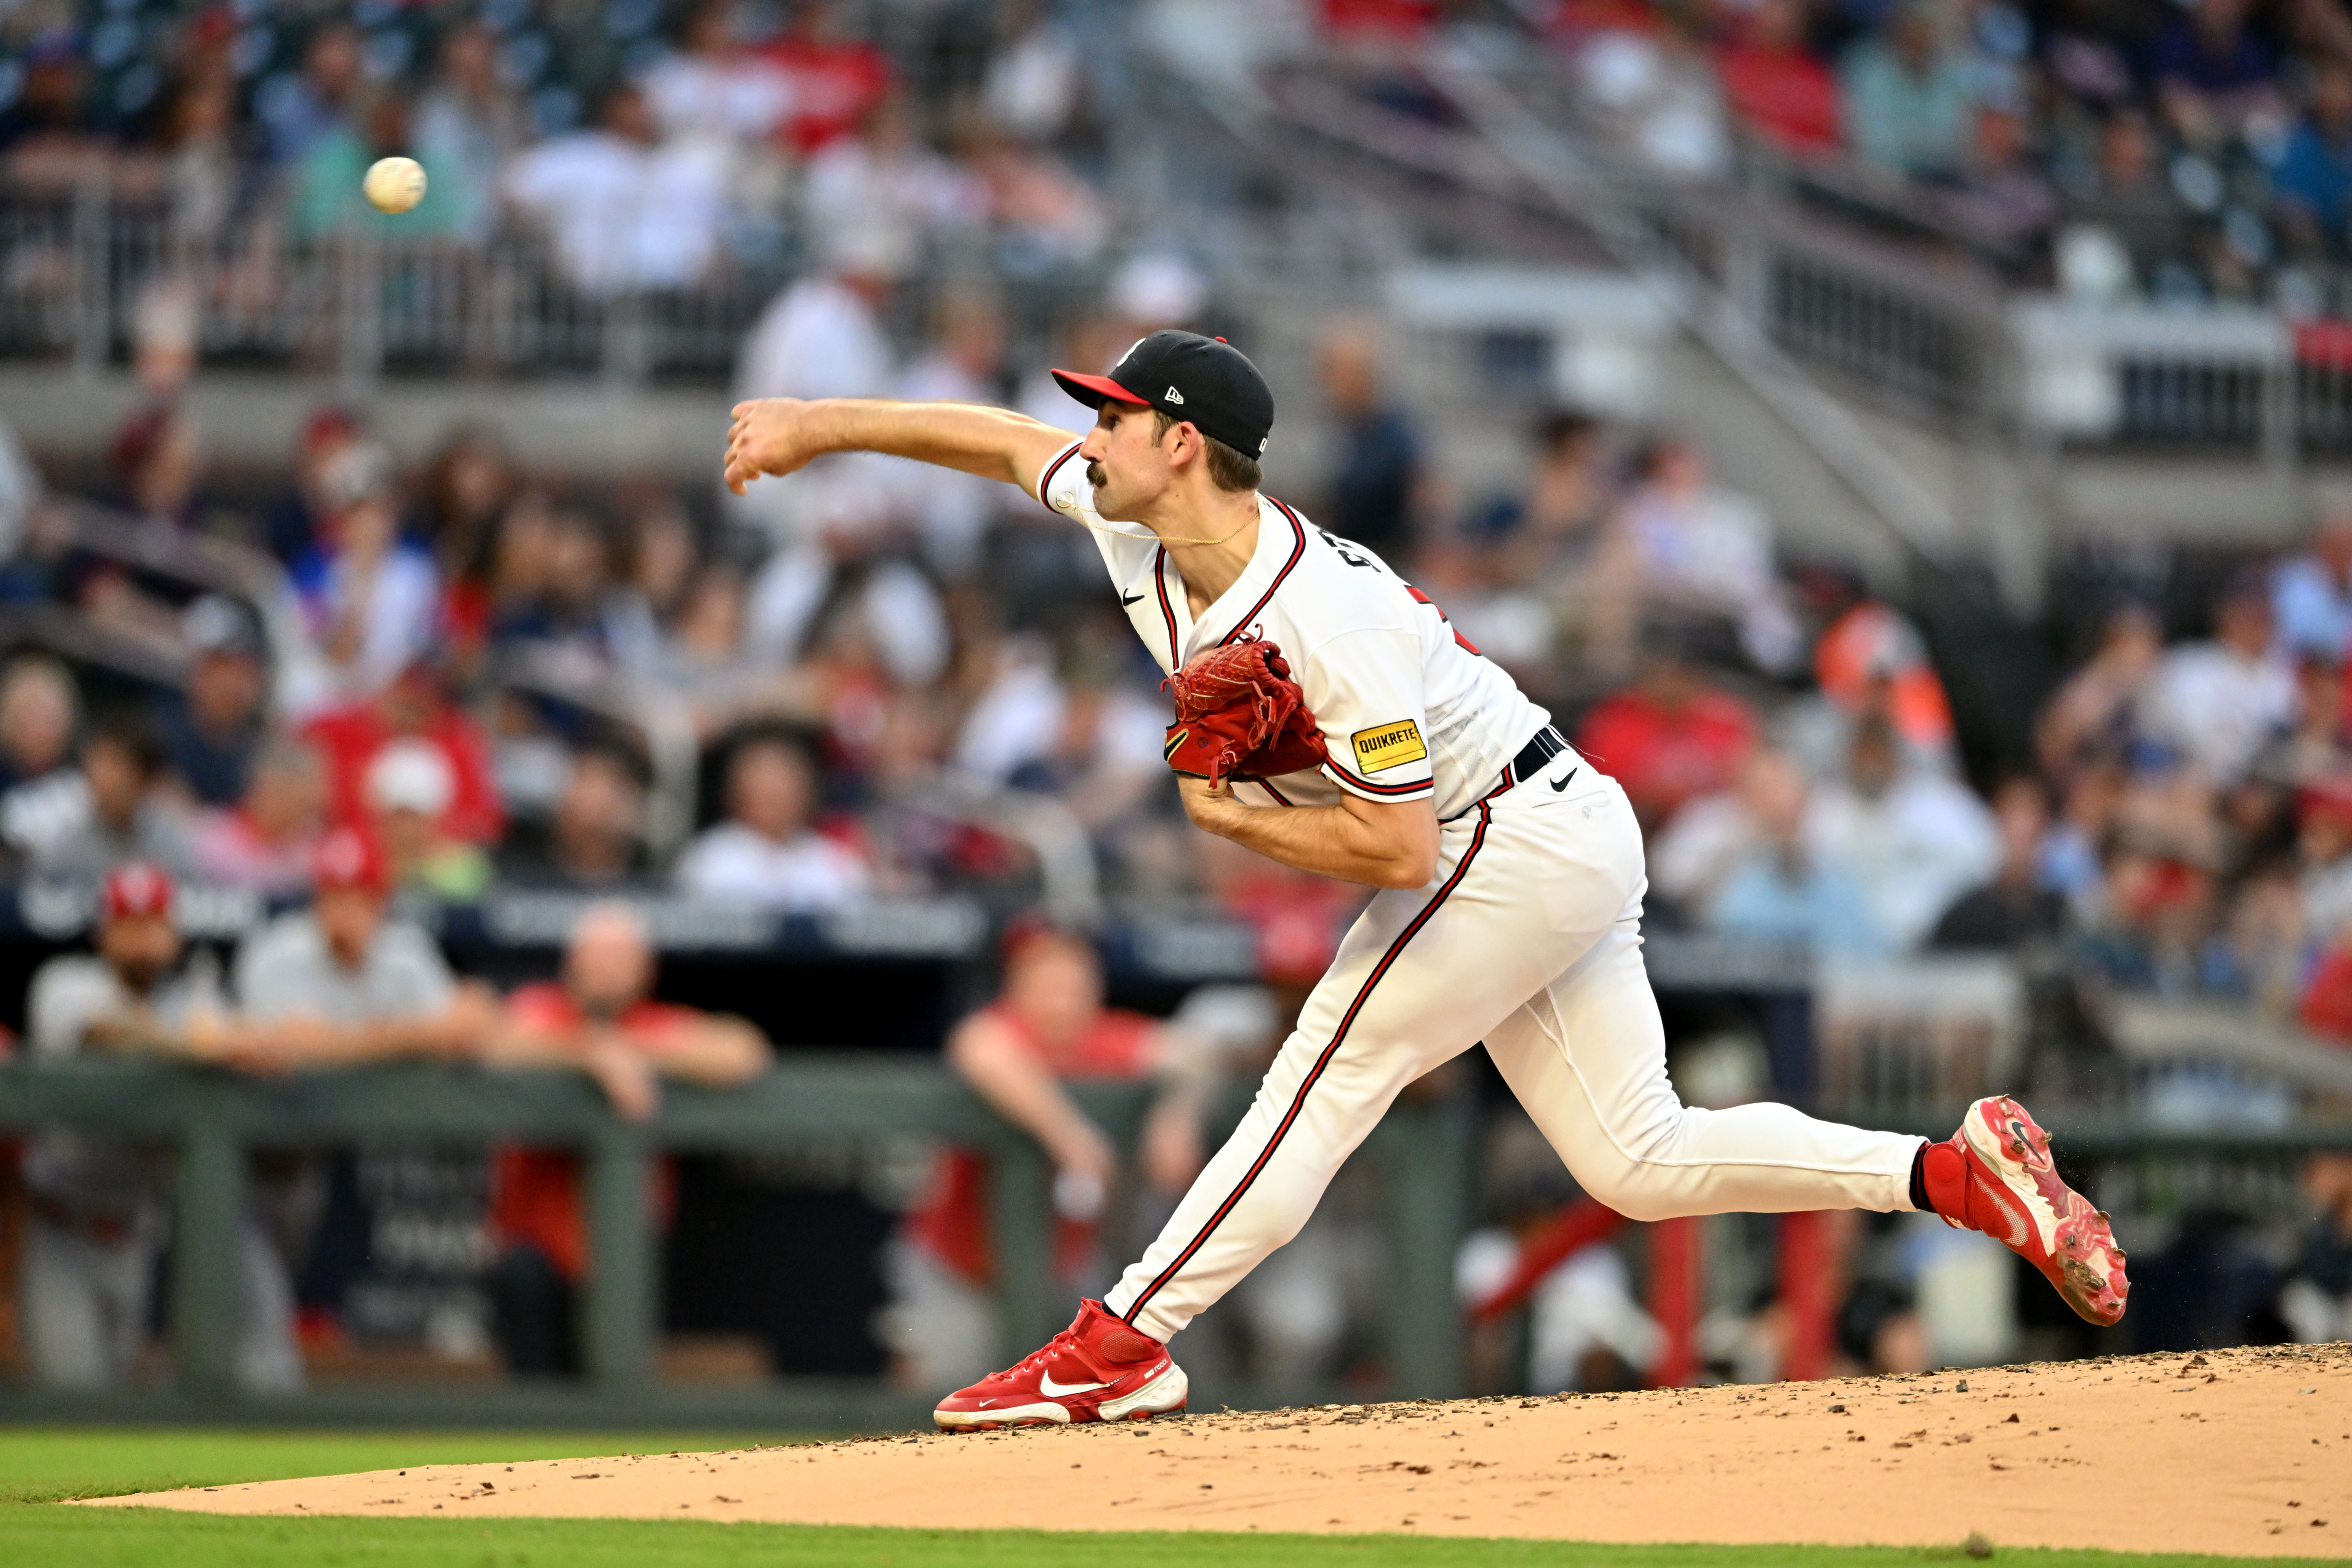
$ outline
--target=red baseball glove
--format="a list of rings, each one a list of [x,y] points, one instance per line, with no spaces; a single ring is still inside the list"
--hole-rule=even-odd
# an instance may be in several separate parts
[[[1319,766],[1328,756],[1325,742],[1277,646],[1255,639],[1221,645],[1192,658],[1165,683],[1174,697],[1175,721],[1166,731],[1166,757],[1173,771],[1207,778],[1213,787],[1230,775],[1265,778]]]

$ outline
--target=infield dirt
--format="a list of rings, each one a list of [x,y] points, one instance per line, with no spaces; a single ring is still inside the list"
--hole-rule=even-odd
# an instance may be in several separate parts
[[[1134,1424],[959,1436],[904,1435],[785,1447],[415,1468],[108,1498],[104,1503],[236,1513],[678,1518],[959,1528],[1398,1532],[1597,1541],[1937,1545],[1979,1532],[1999,1545],[2352,1558],[2352,1343],[2028,1365],[1898,1378],[1205,1415]]]

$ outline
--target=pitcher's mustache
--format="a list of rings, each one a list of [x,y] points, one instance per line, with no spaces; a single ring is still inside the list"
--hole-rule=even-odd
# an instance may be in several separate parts
[[[1089,486],[1098,489],[1107,484],[1107,474],[1098,461],[1089,461],[1086,472]]]

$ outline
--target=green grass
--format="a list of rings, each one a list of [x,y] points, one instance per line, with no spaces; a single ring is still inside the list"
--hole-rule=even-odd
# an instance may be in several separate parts
[[[1160,1568],[1899,1568],[1968,1561],[1957,1551],[1695,1546],[1602,1546],[1548,1542],[1211,1534],[1071,1535],[1025,1531],[947,1531],[657,1521],[236,1519],[142,1510],[105,1510],[46,1507],[0,1510],[0,1562],[91,1568],[1091,1568],[1126,1561]],[[2250,1568],[2247,1559],[1998,1551],[1993,1562],[2036,1568]]]
[[[776,1435],[496,1431],[412,1432],[65,1427],[58,1428],[0,1428],[0,1505],[127,1494],[180,1487],[336,1474],[414,1466],[723,1448],[806,1439]]]
[[[59,1499],[426,1464],[571,1457],[779,1442],[775,1435],[312,1432],[65,1428],[0,1430],[0,1564],[37,1568],[1084,1568],[1129,1560],[1157,1568],[1893,1568],[1967,1562],[1957,1550],[1694,1546],[1612,1546],[1553,1542],[1234,1534],[1059,1534],[1028,1531],[949,1531],[644,1521],[236,1518],[163,1510],[43,1506]],[[2261,1560],[2003,1549],[1994,1562],[2035,1568],[2246,1568]]]

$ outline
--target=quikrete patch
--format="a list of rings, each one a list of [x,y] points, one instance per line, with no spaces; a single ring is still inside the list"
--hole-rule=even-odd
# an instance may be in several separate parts
[[[1361,773],[1375,773],[1395,766],[1426,759],[1427,751],[1414,721],[1407,720],[1355,731],[1349,739]]]

